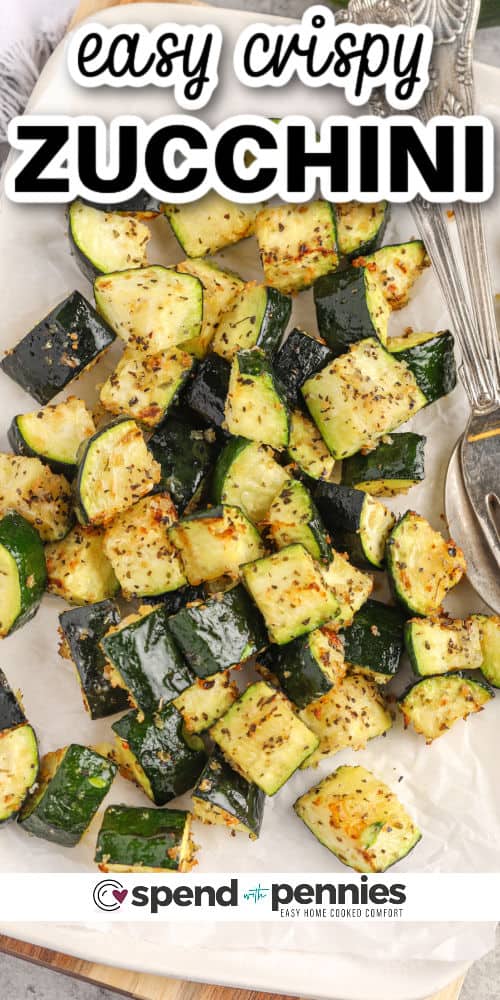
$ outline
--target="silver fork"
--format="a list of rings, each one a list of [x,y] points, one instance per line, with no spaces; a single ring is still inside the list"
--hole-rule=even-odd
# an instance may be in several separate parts
[[[500,488],[500,342],[497,331],[492,288],[480,204],[457,203],[455,213],[466,278],[467,293],[455,263],[456,254],[441,207],[418,197],[411,204],[412,211],[437,275],[462,352],[462,361],[459,372],[472,410],[457,452],[464,486],[460,501],[457,497],[458,471],[451,462],[447,473],[448,493],[453,490],[454,514],[458,522],[474,523],[466,506],[470,503],[483,535],[469,563],[471,581],[490,605],[500,612],[500,541],[496,520]],[[474,113],[472,49],[481,0],[378,0],[350,0],[348,11],[342,18],[361,23],[408,24],[427,23],[435,34],[429,86],[419,106],[411,112],[424,121],[438,114],[451,114],[458,117]],[[384,116],[393,112],[378,91],[370,102],[372,112]],[[478,574],[473,570],[479,562]]]

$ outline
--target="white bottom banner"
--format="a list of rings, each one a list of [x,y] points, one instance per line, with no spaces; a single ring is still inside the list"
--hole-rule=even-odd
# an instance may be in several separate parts
[[[385,921],[500,921],[500,874],[451,874],[359,875],[354,873],[344,878],[333,877],[330,873],[215,874],[209,875],[187,874],[111,874],[99,877],[86,874],[0,874],[0,921],[93,921],[97,920],[138,921],[146,920],[177,921],[339,921],[344,922]]]

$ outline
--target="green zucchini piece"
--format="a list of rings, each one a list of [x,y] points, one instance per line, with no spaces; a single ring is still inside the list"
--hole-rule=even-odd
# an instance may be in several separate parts
[[[403,650],[403,637],[404,615],[401,609],[386,605],[376,600],[368,599],[355,615],[350,626],[341,632],[344,645],[345,661],[359,673],[363,673],[380,684],[384,684],[391,680],[398,671]]]
[[[39,411],[21,414],[13,418],[8,433],[8,439],[13,451],[18,455],[37,458],[45,462],[54,473],[62,473],[70,478],[76,473],[78,450],[82,442],[96,432],[94,422],[83,401],[75,396],[71,396],[57,405],[50,405]]]
[[[321,567],[301,544],[293,544],[274,554],[249,563],[242,568],[243,582],[263,615],[271,642],[282,645],[322,625],[331,619],[335,619],[340,609],[336,597],[324,578]]]
[[[227,575],[236,578],[240,575],[240,566],[263,555],[265,550],[259,534],[256,529],[238,507],[227,505],[206,509],[182,519],[171,527],[168,532],[169,538],[180,553],[186,577],[190,584],[195,585]]]
[[[362,449],[368,449],[377,444],[379,438],[398,427],[425,406],[427,401],[408,367],[397,361],[375,338],[368,338],[353,345],[348,353],[341,356],[308,380],[302,387],[304,398],[311,415],[334,458],[343,459]]]
[[[309,758],[303,763],[302,767],[318,766],[324,756],[330,756],[345,749],[356,750],[364,749],[368,741],[386,733],[392,727],[392,717],[378,687],[374,681],[360,674],[351,673],[347,675],[339,685],[309,704],[301,710],[300,717],[305,723],[319,738],[319,746]]]
[[[408,302],[411,289],[420,275],[431,263],[421,240],[414,240],[404,243],[384,246],[368,256],[358,258],[356,262],[359,266],[366,268],[381,287],[384,296],[392,311],[400,309]]]
[[[441,534],[433,529],[425,519],[413,511],[408,511],[391,532],[387,543],[386,562],[390,581],[395,596],[410,613],[425,616],[438,612],[447,593],[459,582],[466,570],[466,564],[463,552],[452,540],[445,541]]]
[[[25,723],[26,719],[20,699],[12,690],[3,671],[0,668],[0,734],[4,731],[14,728]]]
[[[107,203],[101,204],[85,199],[85,204],[97,208],[100,212],[113,213],[120,215],[132,216],[138,219],[148,219],[156,217],[161,213],[161,206],[158,200],[151,196],[144,190],[118,203]]]
[[[291,299],[276,289],[250,282],[246,284],[237,293],[221,317],[214,334],[212,348],[215,352],[230,362],[240,350],[258,347],[271,357],[279,344],[290,318],[292,307]]]
[[[113,625],[118,624],[120,617],[118,609],[112,601],[106,600],[95,604],[71,609],[59,615],[61,642],[59,650],[61,656],[72,660],[78,675],[84,705],[93,720],[107,717],[127,709],[129,705],[127,694],[123,689],[112,686],[105,674],[106,659],[99,645],[100,641]]]
[[[347,553],[354,564],[362,568],[383,568],[387,538],[395,523],[395,515],[377,500],[359,490],[329,482],[318,482],[313,494],[314,499],[325,524],[332,537],[334,546],[338,551]]]
[[[209,350],[212,343],[217,326],[222,315],[229,306],[233,298],[244,286],[243,280],[236,274],[221,270],[214,262],[198,258],[186,260],[176,265],[177,271],[193,275],[199,279],[203,287],[203,314],[200,334],[191,341],[186,341],[182,347],[199,358],[203,358]]]
[[[332,352],[326,344],[298,328],[294,328],[290,333],[273,358],[273,368],[284,390],[289,405],[294,408],[303,406],[303,400],[300,389],[305,381],[332,360]]]
[[[343,269],[323,275],[314,285],[314,299],[319,332],[335,357],[344,354],[350,346],[366,338],[377,337],[384,346],[387,342],[390,308],[385,299],[382,289],[368,268],[351,265]]]
[[[190,666],[200,678],[204,678],[238,665],[244,662],[267,645],[267,636],[260,616],[241,584],[202,602],[197,602],[185,607],[168,620],[169,629]]]
[[[327,201],[314,201],[300,205],[283,205],[266,207],[257,216],[255,230],[266,283],[286,294],[308,288],[323,274],[335,270],[339,261],[337,246],[335,220],[333,208]]]
[[[42,462],[36,458],[0,453],[0,516],[14,511],[35,528],[43,542],[59,540],[67,534],[73,522],[72,498],[70,485],[64,476],[54,473]]]
[[[273,796],[299,767],[302,762],[318,745],[318,739],[296,715],[290,703],[283,694],[261,680],[250,685],[221,720],[212,727],[210,732],[230,766],[249,782],[253,782],[267,795]]]
[[[229,387],[231,367],[224,359],[215,354],[208,354],[199,366],[192,382],[186,390],[186,402],[193,411],[204,419],[209,424],[225,433],[223,425],[225,418],[225,403]]]
[[[227,712],[239,695],[238,687],[230,678],[230,672],[226,671],[202,678],[198,677],[192,685],[184,690],[173,702],[183,717],[186,732],[196,734],[202,733]]]
[[[29,724],[25,723],[0,732],[0,771],[1,775],[0,790],[0,826],[17,815],[26,799],[36,782],[39,768],[39,760],[37,740],[33,729]]]
[[[97,431],[84,445],[81,453],[75,490],[78,506],[78,515],[82,523],[103,524],[109,523],[115,515],[125,510],[152,490],[161,478],[161,468],[148,450],[142,432],[134,420],[118,419]]]
[[[136,217],[112,211],[104,211],[77,199],[70,205],[68,214],[70,242],[76,259],[85,275],[92,281],[96,274],[104,274],[133,267],[143,267],[147,265],[147,245],[151,237],[151,233],[148,227]]]
[[[448,330],[436,334],[430,333],[417,335],[412,334],[399,338],[391,338],[388,343],[388,348],[397,360],[406,364],[412,372],[419,387],[424,394],[428,404],[451,392],[455,387],[457,380],[457,373],[454,349],[454,337]]]
[[[25,519],[15,512],[9,512],[0,521],[0,638],[5,637],[31,620],[38,610],[47,580],[47,572],[43,545],[37,532]]]
[[[310,479],[319,480],[330,480],[333,474],[335,463],[318,429],[311,419],[299,409],[291,411],[290,418],[290,435],[287,450],[288,457],[296,464],[299,471]]]
[[[149,353],[157,354],[190,341],[201,334],[203,301],[203,287],[198,278],[192,275],[179,273],[174,269],[155,265],[149,267],[118,271],[97,278],[94,283],[94,294],[98,311],[121,339]]]
[[[116,758],[122,774],[130,780],[134,781],[156,805],[161,806],[187,791],[194,786],[206,762],[206,754],[189,746],[184,737],[184,722],[181,714],[171,702],[152,717],[140,717],[132,711],[112,725],[117,738]]]
[[[47,404],[74,379],[96,362],[115,340],[115,333],[77,290],[61,302],[22,339],[14,348],[10,349],[0,363],[4,372],[41,405]]]
[[[385,201],[373,203],[361,203],[353,201],[335,204],[334,208],[335,212],[338,248],[341,255],[348,257],[353,257],[373,252],[381,243],[390,212],[389,204]]]
[[[479,624],[472,619],[462,620],[444,616],[432,618],[419,618],[407,620],[404,630],[405,646],[415,675],[424,677],[447,673],[451,671],[480,668],[483,660],[481,646]]]
[[[387,785],[363,767],[343,765],[299,798],[294,805],[296,813],[323,846],[329,850],[346,866],[360,872],[383,872],[402,859],[414,848],[421,838],[421,834],[396,796]]]
[[[248,781],[230,767],[221,755],[215,753],[208,761],[192,794],[194,818],[204,823],[224,826],[232,832],[241,832],[246,834],[252,839],[258,839],[262,823],[265,803],[265,796],[262,790],[253,783]]]
[[[319,628],[283,646],[271,646],[260,658],[257,668],[265,678],[276,680],[287,696],[298,708],[302,708],[341,683],[345,674],[344,653],[342,643],[336,634],[325,628]]]
[[[487,616],[478,614],[472,616],[472,620],[476,622],[479,627],[482,656],[481,670],[489,683],[494,687],[500,687],[500,617],[494,616]]]
[[[265,519],[273,500],[288,478],[286,470],[276,461],[270,448],[264,444],[241,437],[231,438],[220,454],[215,467],[212,486],[214,502],[232,504],[239,507],[253,523],[257,524]]]
[[[294,479],[288,479],[271,504],[267,517],[271,537],[277,549],[282,549],[295,543],[303,545],[313,558],[326,562],[331,560],[331,548],[327,532],[314,501],[303,483]]]
[[[162,208],[182,249],[187,256],[196,258],[214,254],[225,247],[236,243],[253,234],[256,217],[262,205],[242,205],[229,201],[215,192],[210,192],[202,198],[187,204],[176,205],[164,204]]]
[[[332,550],[330,564],[326,567],[322,567],[323,578],[336,599],[338,607],[337,613],[333,621],[328,622],[328,626],[337,630],[351,625],[355,615],[368,599],[373,589],[373,578],[352,565],[345,554]]]
[[[48,577],[47,590],[61,597],[71,604],[79,605],[92,604],[114,597],[120,588],[112,567],[104,551],[104,536],[101,529],[91,526],[77,526],[61,541],[48,545],[45,551]]]
[[[100,647],[108,662],[108,677],[117,688],[125,689],[129,692],[131,705],[146,715],[152,715],[158,708],[171,702],[193,682],[193,676],[171,635],[168,622],[168,612],[161,604],[153,608],[141,607],[138,613],[129,615],[117,625],[112,626],[100,641]]]
[[[97,842],[95,860],[102,872],[162,872],[166,871],[187,872],[192,868],[196,849],[191,838],[191,814],[183,810],[165,809],[135,808],[124,805],[111,805],[105,811]]]
[[[225,404],[225,425],[230,434],[261,442],[279,450],[287,446],[289,439],[289,413],[284,396],[271,366],[264,352],[258,348],[240,351],[235,355],[232,362],[228,393]]]
[[[405,726],[411,725],[417,733],[424,736],[428,744],[440,737],[461,719],[466,720],[470,714],[481,711],[485,704],[494,697],[493,689],[483,680],[469,677],[462,670],[437,676],[425,677],[409,687],[399,699],[399,706],[403,714]]]
[[[168,539],[167,530],[176,520],[176,511],[169,494],[156,493],[140,500],[130,508],[115,517],[105,531],[103,545],[105,554],[111,564],[126,598],[157,596],[179,588],[187,583],[178,553]]]
[[[133,347],[126,347],[116,368],[100,389],[100,400],[105,410],[116,415],[126,415],[136,420],[147,429],[154,429],[164,420],[168,412],[177,399],[195,364],[194,358],[184,350],[173,348],[152,354]]]
[[[183,513],[188,504],[202,492],[217,451],[214,431],[202,426],[202,422],[184,408],[169,415],[148,441],[148,447],[161,469],[161,478],[157,488],[161,492],[169,493],[178,512]]]
[[[196,587],[187,585],[177,590],[153,597],[148,597],[148,604],[153,605],[160,603],[165,607],[170,615],[174,614],[188,603],[202,599],[206,596],[206,590],[204,585],[200,585]]]
[[[66,847],[72,847],[78,844],[110,788],[117,770],[115,764],[90,748],[76,744],[72,744],[67,747],[47,754],[42,760],[38,782],[34,790],[24,804],[17,820],[24,830],[33,835]]]
[[[425,437],[411,432],[393,433],[388,438],[380,442],[375,449],[366,453],[360,452],[346,459],[342,466],[342,484],[361,490],[374,496],[385,496],[390,497],[407,493],[410,488],[425,479]]]

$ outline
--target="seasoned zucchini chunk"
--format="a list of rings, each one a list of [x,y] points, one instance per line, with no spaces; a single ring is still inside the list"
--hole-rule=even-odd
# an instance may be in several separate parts
[[[154,596],[177,589],[186,583],[180,559],[168,536],[168,528],[176,521],[176,511],[169,494],[152,494],[144,498],[122,513],[117,515],[105,531],[103,544],[105,553],[111,564],[126,598]]]
[[[214,754],[208,761],[192,794],[194,818],[204,823],[225,826],[232,832],[243,832],[253,839],[258,839],[262,823],[266,795],[253,783],[248,781],[230,767],[220,755]]]
[[[225,425],[230,434],[245,437],[271,446],[278,450],[287,446],[289,439],[289,415],[286,403],[271,366],[264,353],[258,348],[238,352],[232,361],[228,393],[225,404]]]
[[[235,354],[241,350],[258,347],[271,356],[279,344],[290,317],[292,306],[291,299],[276,289],[252,282],[243,285],[220,318],[212,343],[212,349],[228,361],[232,361]]]
[[[476,622],[479,627],[482,656],[481,670],[488,681],[494,687],[500,687],[500,617],[492,616],[478,615],[472,615],[472,620]]]
[[[120,271],[133,267],[143,267],[147,265],[147,245],[151,236],[149,228],[133,215],[123,215],[115,211],[102,211],[77,199],[69,206],[69,230],[72,246],[83,273],[92,280],[96,274]]]
[[[187,791],[195,784],[206,762],[206,756],[203,751],[192,749],[184,738],[184,724],[182,715],[171,702],[152,717],[141,717],[133,712],[126,715],[112,726],[117,738],[116,758],[122,775],[136,783],[156,805],[161,806]]]
[[[418,385],[426,397],[428,404],[451,392],[455,387],[457,380],[457,374],[454,350],[454,338],[448,330],[437,333],[408,334],[399,338],[391,338],[388,343],[388,348],[400,362],[404,362],[413,373]]]
[[[61,641],[59,652],[63,658],[72,660],[78,675],[84,707],[93,720],[103,718],[127,709],[129,704],[127,694],[123,689],[114,687],[105,675],[106,659],[99,645],[100,641],[113,625],[119,624],[120,616],[116,606],[110,599],[95,604],[71,609],[59,615]]]
[[[337,550],[346,552],[355,564],[363,568],[383,568],[387,538],[395,523],[395,515],[378,501],[356,489],[329,482],[319,482],[314,491],[314,499]]]
[[[24,723],[0,732],[0,826],[17,815],[36,781],[39,767],[39,761],[37,741],[34,731],[29,724]]]
[[[78,291],[74,291],[71,295],[60,303],[23,338],[0,362],[0,366],[6,374],[41,405],[47,404],[73,380],[87,368],[94,364],[115,339],[115,333]]]
[[[241,584],[223,593],[218,594],[207,600],[189,604],[169,619],[169,628],[189,664],[198,676],[204,678],[242,663],[267,645],[267,635],[260,615]]]
[[[372,680],[360,674],[351,673],[346,676],[341,683],[316,700],[311,702],[301,710],[300,716],[306,724],[319,738],[319,746],[304,763],[303,767],[316,766],[324,756],[329,756],[345,749],[359,750],[365,748],[367,741],[388,732],[392,725],[392,718],[377,686]]]
[[[398,427],[426,405],[427,400],[407,366],[398,362],[373,338],[368,338],[353,345],[348,353],[336,358],[331,364],[309,379],[302,387],[305,402],[332,455],[336,458],[345,458],[362,449],[368,449],[376,444],[379,438]]]
[[[211,728],[210,733],[230,765],[248,781],[254,783],[267,795],[274,795],[318,745],[318,739],[296,715],[290,703],[283,694],[261,680],[249,686],[222,719]]]
[[[16,454],[40,459],[47,464],[54,473],[62,473],[70,478],[75,474],[77,462],[77,453],[82,442],[96,432],[94,422],[83,401],[75,396],[71,396],[58,405],[50,405],[38,411],[18,415],[13,419],[8,432],[9,443]]]
[[[168,627],[168,611],[160,605],[153,608],[141,607],[138,613],[129,615],[118,624],[111,627],[101,640],[100,646],[107,660],[107,676],[113,686],[128,690],[130,703],[146,715],[151,715],[160,707],[172,701],[193,682],[193,676],[171,636]]]
[[[232,504],[239,507],[253,523],[257,524],[265,519],[274,498],[288,479],[287,471],[276,461],[270,448],[263,444],[240,437],[230,439],[219,456],[214,472],[212,489],[214,502]]]
[[[229,306],[233,298],[244,286],[243,280],[236,274],[221,270],[214,262],[198,258],[186,260],[176,265],[177,271],[193,275],[199,279],[203,287],[203,310],[201,333],[191,341],[185,341],[182,347],[199,358],[204,357],[210,348],[216,328],[223,313]]]
[[[359,872],[382,872],[406,856],[421,838],[421,834],[396,796],[387,785],[363,767],[345,765],[338,768],[317,786],[312,788],[297,800],[294,806],[296,812],[317,839],[345,865]]]
[[[26,720],[19,693],[15,694],[11,688],[3,671],[0,668],[0,733],[18,726],[26,722]]]
[[[264,618],[271,642],[281,645],[320,626],[330,619],[335,619],[339,611],[338,601],[322,574],[321,568],[301,544],[294,544],[270,556],[259,559],[244,566],[242,572],[244,582]]]
[[[355,615],[350,626],[341,632],[344,645],[344,654],[346,663],[355,668],[357,673],[363,673],[379,684],[386,684],[398,671],[403,650],[403,634],[404,616],[401,610],[374,600],[369,599]]]
[[[196,258],[216,253],[227,246],[232,245],[253,234],[256,218],[262,205],[246,205],[236,204],[224,198],[215,192],[210,192],[202,198],[189,204],[163,205],[162,208],[182,249],[187,256]]]
[[[333,474],[335,463],[318,429],[311,419],[298,409],[291,412],[290,417],[290,436],[287,451],[288,455],[302,473],[312,479],[321,479],[330,480]]]
[[[409,489],[425,479],[425,437],[411,432],[392,434],[380,442],[375,449],[366,453],[360,452],[346,459],[342,466],[342,484],[361,490],[374,496],[385,496],[390,497],[407,493]]]
[[[341,255],[351,257],[371,253],[381,243],[389,214],[389,204],[384,201],[373,203],[361,203],[354,201],[335,204],[335,212],[338,248]]]
[[[27,623],[37,612],[45,589],[47,578],[46,562],[43,545],[37,532],[25,519],[15,512],[9,512],[0,521],[0,639]]]
[[[227,575],[237,578],[243,564],[263,555],[265,550],[261,539],[256,529],[237,506],[222,505],[208,510],[200,511],[179,521],[168,530],[169,537],[180,553],[185,573],[189,583],[195,585]]]
[[[387,568],[394,593],[396,597],[410,613],[425,616],[439,611],[446,594],[459,582],[466,570],[466,564],[463,552],[452,540],[445,541],[441,534],[433,529],[425,519],[413,511],[408,511],[391,532],[387,544]]]
[[[322,274],[334,270],[338,264],[335,221],[332,207],[327,201],[314,201],[306,204],[270,206],[263,209],[256,219],[255,230],[266,283],[284,293],[297,292],[312,285]]]
[[[331,560],[331,549],[328,536],[320,515],[306,487],[298,480],[288,479],[271,504],[267,516],[271,537],[277,549],[282,549],[291,544],[298,543],[304,546],[313,558],[327,562]]]
[[[39,778],[34,790],[24,804],[17,820],[25,831],[39,837],[70,848],[78,844],[110,788],[116,773],[116,765],[88,747],[72,744],[65,748],[46,754],[41,763]]]
[[[172,348],[201,335],[203,289],[200,281],[195,276],[180,273],[173,269],[156,265],[151,267],[120,271],[97,278],[94,284],[94,291],[97,309],[118,336],[146,352],[155,354]]]
[[[198,678],[175,699],[174,704],[181,714],[184,721],[186,732],[197,734],[205,731],[218,719],[226,713],[239,695],[239,691],[235,683],[230,680],[230,671],[226,671],[202,678]]]
[[[273,366],[283,388],[289,405],[294,407],[303,407],[303,400],[300,389],[305,381],[332,360],[332,353],[330,349],[324,342],[317,339],[302,330],[295,328],[289,334],[273,358]]]
[[[48,545],[45,550],[48,576],[47,590],[63,598],[71,604],[79,605],[96,603],[115,596],[119,589],[119,583],[107,558],[103,548],[104,537],[101,529],[91,526],[77,526],[61,541]]]
[[[466,620],[452,619],[446,616],[431,618],[419,618],[407,620],[404,630],[404,639],[407,652],[414,671],[418,676],[430,676],[458,670],[480,668],[483,660],[481,646],[479,624],[472,619]]]
[[[135,421],[128,419],[119,419],[99,430],[86,443],[81,454],[76,487],[79,516],[83,523],[107,524],[119,513],[150,492],[161,478],[161,469],[148,450],[142,433]]]
[[[302,708],[341,683],[346,671],[342,641],[336,635],[325,627],[313,631],[283,646],[271,646],[260,658],[257,668],[262,675],[278,682],[287,696],[298,708]]]
[[[27,457],[0,453],[0,516],[14,511],[35,528],[41,538],[45,542],[58,540],[66,535],[73,521],[71,489],[65,477],[54,473],[37,458]]]
[[[118,415],[123,414],[137,420],[147,428],[154,428],[164,419],[169,409],[177,398],[195,363],[191,355],[182,350],[174,348],[156,353],[148,353],[133,347],[127,347],[124,352],[115,370],[101,388],[100,399],[103,406],[107,411]]]
[[[386,300],[380,283],[370,268],[350,265],[338,271],[325,274],[318,280],[314,287],[314,297],[319,333],[335,357],[342,355],[354,344],[366,338],[377,337],[382,344],[386,345],[388,337],[388,326],[391,309]]]
[[[189,872],[193,866],[196,847],[191,838],[191,814],[183,810],[166,809],[136,808],[123,805],[111,805],[105,811],[97,842],[95,860],[102,872],[162,872],[166,871]]]
[[[196,374],[191,384],[186,391],[186,401],[191,409],[215,428],[223,429],[225,417],[225,403],[229,387],[231,368],[230,364],[216,354],[208,354],[198,367]]]
[[[368,599],[373,589],[373,580],[369,575],[352,566],[347,557],[342,553],[332,550],[332,560],[328,566],[323,568],[323,576],[327,585],[336,598],[338,609],[334,620],[328,623],[331,628],[336,629],[347,627],[352,623],[354,616]]]
[[[148,447],[161,469],[161,478],[157,489],[169,493],[178,512],[182,513],[191,501],[201,493],[217,452],[214,431],[203,426],[201,421],[185,409],[169,415],[148,441]]]
[[[423,735],[428,743],[440,737],[461,719],[466,720],[470,714],[481,711],[484,706],[494,695],[492,688],[483,680],[470,678],[463,671],[422,678],[405,691],[399,700],[399,706],[403,714],[405,726],[411,725],[417,733]]]
[[[406,243],[384,246],[377,250],[369,256],[357,259],[358,266],[367,268],[381,287],[385,298],[392,310],[398,310],[407,304],[410,292],[421,273],[431,264],[422,241],[415,240]]]

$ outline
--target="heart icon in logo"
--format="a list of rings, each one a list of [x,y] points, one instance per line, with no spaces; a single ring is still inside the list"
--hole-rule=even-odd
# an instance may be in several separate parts
[[[116,890],[111,891],[113,896],[121,905],[126,898],[128,894],[128,889]]]

